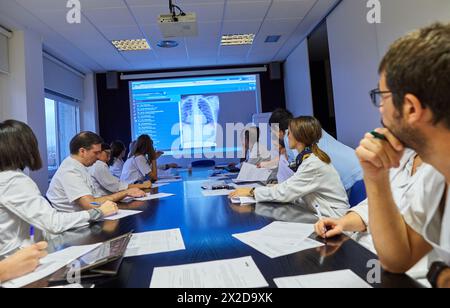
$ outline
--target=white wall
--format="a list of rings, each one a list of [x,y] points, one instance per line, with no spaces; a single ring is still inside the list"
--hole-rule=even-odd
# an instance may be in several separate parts
[[[43,64],[42,55],[42,39],[35,33],[28,31],[15,31],[10,41],[9,50],[10,74],[0,76],[0,83],[2,106],[2,120],[9,119],[16,119],[28,123],[35,133],[39,143],[39,149],[43,159],[43,168],[39,171],[30,174],[33,179],[38,185],[42,192],[46,191],[48,184],[46,137],[44,96]]]
[[[450,21],[450,0],[381,0],[381,24],[372,25],[367,22],[366,17],[368,11],[365,0],[343,0],[341,4],[331,13],[327,20],[334,94],[338,137],[341,141],[351,146],[357,146],[364,133],[380,125],[380,116],[378,110],[371,105],[368,93],[371,89],[376,87],[378,80],[378,68],[379,62],[393,41],[408,32],[436,21]]]
[[[90,73],[85,76],[84,82],[84,97],[80,105],[80,114],[81,130],[86,131],[99,132],[98,115],[97,92],[95,73]]]
[[[292,112],[295,116],[306,115],[313,115],[312,92],[311,87],[310,74],[309,57],[307,40],[304,40],[288,57],[284,65],[284,77],[286,97],[286,108]]]
[[[356,0],[344,0],[331,14],[327,20],[328,35],[334,96],[337,131],[337,136],[340,141],[352,147],[356,147],[364,133],[380,125],[380,117],[378,111],[370,102],[369,91],[377,86],[378,80],[377,72],[379,56],[376,39],[376,27],[368,23],[366,19],[367,11],[364,1]]]

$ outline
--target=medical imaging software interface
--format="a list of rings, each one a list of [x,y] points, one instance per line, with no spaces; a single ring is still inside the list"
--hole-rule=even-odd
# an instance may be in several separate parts
[[[238,76],[226,76],[140,81],[130,82],[131,118],[133,141],[143,134],[147,134],[151,136],[157,149],[166,151],[205,148],[213,148],[217,146],[217,138],[222,136],[217,134],[217,125],[221,124],[225,130],[225,123],[233,119],[233,114],[238,113],[244,104],[251,104],[255,113],[258,108],[259,87],[258,86],[258,75],[242,75]]]

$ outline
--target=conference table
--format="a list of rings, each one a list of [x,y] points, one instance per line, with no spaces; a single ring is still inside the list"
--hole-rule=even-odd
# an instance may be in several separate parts
[[[365,281],[372,268],[367,264],[378,257],[345,235],[324,241],[314,235],[310,237],[327,245],[324,246],[273,259],[266,256],[234,238],[233,234],[257,230],[262,228],[275,221],[306,223],[314,223],[318,220],[315,215],[294,204],[275,204],[261,203],[254,205],[233,205],[226,196],[206,197],[202,195],[202,183],[208,180],[211,170],[203,169],[195,169],[191,172],[185,171],[180,173],[182,181],[151,190],[155,193],[161,192],[176,194],[171,197],[143,202],[135,202],[119,205],[123,209],[139,210],[143,213],[115,221],[100,222],[78,230],[71,231],[49,238],[50,250],[60,250],[69,246],[93,244],[109,240],[132,231],[136,233],[180,228],[186,249],[180,251],[125,258],[117,276],[94,280],[97,288],[149,288],[154,268],[244,257],[251,256],[271,287],[275,287],[274,278],[349,269]],[[371,284],[376,288],[417,288],[423,286],[408,276],[392,274],[382,271],[380,283]],[[47,284],[45,279],[34,285],[42,286]]]

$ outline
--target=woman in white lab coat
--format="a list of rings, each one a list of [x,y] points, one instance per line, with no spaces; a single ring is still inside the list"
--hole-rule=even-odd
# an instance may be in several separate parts
[[[107,202],[97,209],[73,213],[61,213],[56,211],[41,194],[37,186],[33,181],[24,171],[27,168],[33,171],[42,168],[42,161],[39,153],[37,139],[29,126],[24,123],[12,120],[0,123],[0,256],[8,254],[19,248],[30,239],[30,225],[40,230],[54,234],[61,233],[70,229],[80,227],[92,221],[117,213],[117,205],[111,202]]]
[[[142,184],[129,184],[122,182],[117,178],[113,176],[106,162],[110,161],[111,153],[111,147],[107,144],[102,144],[101,151],[95,164],[89,168],[89,172],[92,178],[93,183],[95,187],[96,195],[94,197],[98,198],[104,196],[110,195],[118,192],[132,188],[136,188],[144,190],[152,188],[152,183],[149,181],[145,182]]]
[[[110,159],[108,163],[110,167],[110,170],[113,176],[120,179],[122,172],[124,164],[123,158],[125,157],[126,151],[125,145],[120,141],[115,141],[110,144],[111,151],[111,155]]]
[[[253,196],[259,202],[269,202],[290,203],[294,202],[312,211],[319,209],[322,215],[329,217],[335,215],[339,217],[343,216],[349,208],[348,198],[338,173],[331,163],[329,156],[320,149],[317,145],[322,135],[322,129],[318,120],[313,117],[300,117],[290,121],[289,130],[289,145],[291,149],[298,149],[299,154],[296,160],[296,173],[286,181],[273,187],[262,187],[254,189],[239,189],[232,193],[229,197],[240,197]]]
[[[125,163],[122,172],[121,181],[130,184],[144,183],[146,180],[155,181],[158,179],[157,156],[153,143],[153,141],[149,135],[141,135],[136,142],[128,159]]]
[[[271,160],[271,154],[264,145],[260,143],[260,128],[255,126],[244,129],[241,134],[242,146],[242,151],[243,157],[241,158],[240,167],[244,163],[248,163],[254,165],[258,165],[263,162],[267,162]],[[233,163],[228,166],[230,167],[234,167],[237,165]]]

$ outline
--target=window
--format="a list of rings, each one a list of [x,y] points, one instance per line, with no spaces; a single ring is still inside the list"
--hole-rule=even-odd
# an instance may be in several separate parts
[[[52,177],[58,168],[61,162],[70,155],[69,145],[72,138],[80,131],[79,108],[78,103],[56,95],[46,93],[45,104],[47,139],[48,163],[49,176]]]

